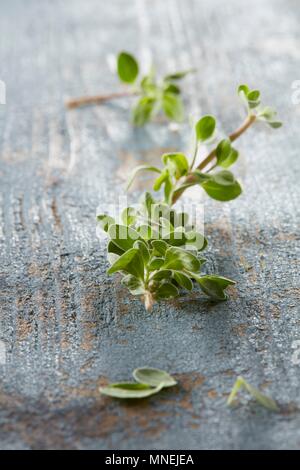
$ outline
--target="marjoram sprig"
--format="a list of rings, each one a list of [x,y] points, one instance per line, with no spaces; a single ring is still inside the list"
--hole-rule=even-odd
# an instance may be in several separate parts
[[[199,233],[187,213],[177,211],[172,207],[187,188],[196,185],[200,187],[213,199],[225,202],[237,198],[242,192],[241,186],[232,172],[228,169],[238,160],[239,154],[232,144],[242,134],[257,121],[264,121],[274,128],[282,126],[276,118],[276,113],[272,108],[260,106],[260,91],[250,90],[248,86],[242,84],[238,89],[238,93],[246,107],[247,115],[243,124],[226,138],[219,141],[202,161],[196,166],[198,152],[201,145],[208,145],[216,140],[216,119],[209,115],[202,117],[194,127],[195,144],[193,154],[190,159],[183,153],[169,153],[162,155],[162,168],[146,165],[138,166],[134,171],[129,181],[129,186],[140,171],[149,171],[156,174],[152,190],[163,195],[163,200],[156,199],[147,191],[138,205],[125,208],[121,216],[121,221],[117,221],[107,214],[98,214],[98,222],[109,237],[108,249],[108,259],[111,264],[107,274],[122,273],[122,282],[132,294],[142,296],[146,309],[150,310],[155,302],[176,297],[184,290],[191,291],[196,283],[201,290],[214,301],[227,300],[226,288],[236,282],[215,274],[201,274],[201,268],[205,261],[201,254],[208,242],[203,234]]]
[[[112,100],[130,96],[137,96],[138,98],[132,110],[132,123],[137,126],[142,126],[152,119],[162,111],[169,121],[181,122],[184,118],[184,109],[183,102],[181,98],[181,91],[178,82],[194,70],[181,71],[166,75],[162,79],[157,78],[154,68],[147,74],[141,77],[139,73],[140,68],[138,62],[132,55],[127,52],[119,52],[117,59],[117,71],[119,78],[122,83],[127,85],[127,89],[125,90],[105,95],[89,96],[77,98],[68,101],[66,104],[68,108],[74,108],[94,104],[100,104]]]

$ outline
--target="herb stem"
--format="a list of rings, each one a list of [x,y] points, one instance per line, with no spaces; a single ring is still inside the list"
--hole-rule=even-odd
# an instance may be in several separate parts
[[[239,137],[254,123],[256,119],[255,115],[249,114],[240,127],[233,132],[229,136],[229,140],[232,142],[236,140]],[[196,168],[201,171],[205,169],[209,163],[211,163],[216,156],[216,146],[207,156]],[[180,191],[176,191],[172,199],[172,205],[177,201],[184,191],[188,186],[187,186]],[[188,175],[182,185],[188,185],[194,181],[194,175]]]
[[[144,295],[144,300],[145,308],[147,311],[151,311],[154,303],[154,299],[152,293],[148,291],[146,291]]]
[[[125,97],[137,95],[138,93],[134,91],[123,91],[121,92],[116,92],[105,95],[84,96],[77,98],[72,99],[66,102],[66,107],[70,109],[74,109],[80,107],[90,105],[96,105],[101,104],[108,101]]]

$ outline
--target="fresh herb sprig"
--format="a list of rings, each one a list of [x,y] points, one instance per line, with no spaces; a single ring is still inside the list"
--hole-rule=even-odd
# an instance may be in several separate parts
[[[139,172],[146,170],[157,174],[152,189],[157,192],[163,191],[163,201],[155,199],[148,191],[142,198],[141,205],[128,207],[123,211],[120,222],[105,214],[98,215],[98,221],[110,239],[108,246],[108,258],[111,265],[108,274],[119,272],[123,275],[122,283],[129,289],[132,294],[142,296],[147,310],[151,309],[155,301],[177,297],[181,290],[192,290],[194,284],[198,284],[203,292],[215,301],[227,299],[226,288],[236,283],[220,275],[201,275],[201,268],[205,260],[201,254],[207,244],[205,237],[198,232],[186,213],[177,212],[172,206],[187,188],[196,185],[200,187],[212,198],[219,201],[229,201],[238,197],[242,192],[242,187],[232,172],[227,169],[237,161],[239,153],[231,144],[256,121],[265,121],[273,128],[279,128],[281,123],[275,119],[276,112],[270,108],[263,108],[260,104],[260,93],[256,90],[251,91],[246,85],[241,85],[237,91],[246,105],[247,115],[243,124],[227,138],[221,140],[196,167],[197,154],[200,146],[210,144],[216,135],[216,119],[209,115],[202,117],[195,125],[195,144],[193,154],[190,159],[183,153],[167,153],[162,156],[163,167],[143,165],[136,168],[129,181],[129,187]]]
[[[161,112],[171,121],[180,122],[184,119],[184,108],[181,96],[181,90],[178,82],[195,69],[173,73],[166,75],[161,79],[157,77],[153,68],[145,76],[140,76],[139,72],[140,68],[137,59],[132,55],[127,52],[120,52],[117,58],[117,71],[120,81],[128,86],[126,90],[106,95],[92,96],[84,97],[73,99],[67,102],[67,108],[73,108],[93,104],[98,104],[115,99],[131,96],[138,96],[138,99],[133,108],[132,113],[132,123],[137,126],[142,126],[152,119]]]

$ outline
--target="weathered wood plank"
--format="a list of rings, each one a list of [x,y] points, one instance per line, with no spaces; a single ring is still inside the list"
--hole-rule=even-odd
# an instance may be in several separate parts
[[[299,365],[292,362],[293,342],[299,338],[299,165],[298,161],[300,105],[291,105],[291,83],[298,78],[300,4],[292,0],[254,0],[250,9],[238,0],[139,1],[133,2],[89,0],[62,1],[14,0],[1,3],[0,30],[0,78],[7,84],[7,104],[0,107],[0,241],[1,255],[0,278],[0,339],[6,347],[6,365],[0,365],[0,448],[300,448]],[[157,160],[165,148],[184,149],[190,136],[187,124],[177,134],[158,123],[134,131],[128,122],[128,101],[66,113],[63,102],[66,97],[114,90],[119,84],[108,66],[109,56],[124,48],[134,51],[147,62],[152,55],[161,70],[197,65],[199,73],[186,79],[187,104],[194,113],[216,113],[225,132],[233,129],[243,116],[237,100],[233,99],[237,83],[247,81],[263,90],[265,99],[276,106],[287,124],[283,131],[251,130],[238,144],[244,155],[238,170],[246,191],[240,199],[224,206],[208,200],[205,204],[206,233],[209,238],[208,268],[238,280],[230,302],[218,305],[209,304],[198,294],[156,307],[152,314],[145,313],[139,301],[128,297],[115,278],[107,278],[105,253],[96,236],[94,217],[98,202],[112,203],[122,190],[126,172],[137,162]],[[110,380],[128,379],[134,368],[145,364],[165,369],[177,375],[180,386],[140,404],[119,404],[99,395],[98,386]],[[237,373],[265,389],[283,404],[286,411],[274,416],[252,404],[231,411],[224,403]]]

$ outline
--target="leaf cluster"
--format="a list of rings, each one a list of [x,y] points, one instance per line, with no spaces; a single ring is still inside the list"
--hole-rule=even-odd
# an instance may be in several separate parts
[[[98,221],[109,237],[108,248],[108,258],[111,265],[107,274],[113,274],[117,272],[122,274],[122,284],[126,286],[133,295],[142,295],[147,309],[150,309],[155,301],[173,298],[178,296],[181,290],[192,291],[194,284],[198,284],[203,292],[214,301],[226,300],[227,296],[225,291],[228,286],[235,283],[229,279],[215,275],[201,275],[201,268],[205,261],[201,254],[207,244],[207,240],[189,221],[188,214],[176,211],[167,204],[155,201],[150,193],[146,193],[144,202],[137,207],[128,207],[123,210],[121,223],[117,223],[113,218],[105,214],[98,215]]]
[[[181,90],[178,82],[194,70],[189,70],[166,75],[162,79],[158,79],[153,68],[147,75],[140,76],[139,72],[140,68],[138,62],[135,57],[127,52],[120,52],[117,59],[117,70],[120,80],[128,85],[131,85],[135,94],[139,95],[138,100],[134,106],[132,113],[132,120],[135,126],[142,126],[152,119],[159,113],[163,112],[168,119],[172,121],[181,122],[184,117],[184,108],[181,96]]]

